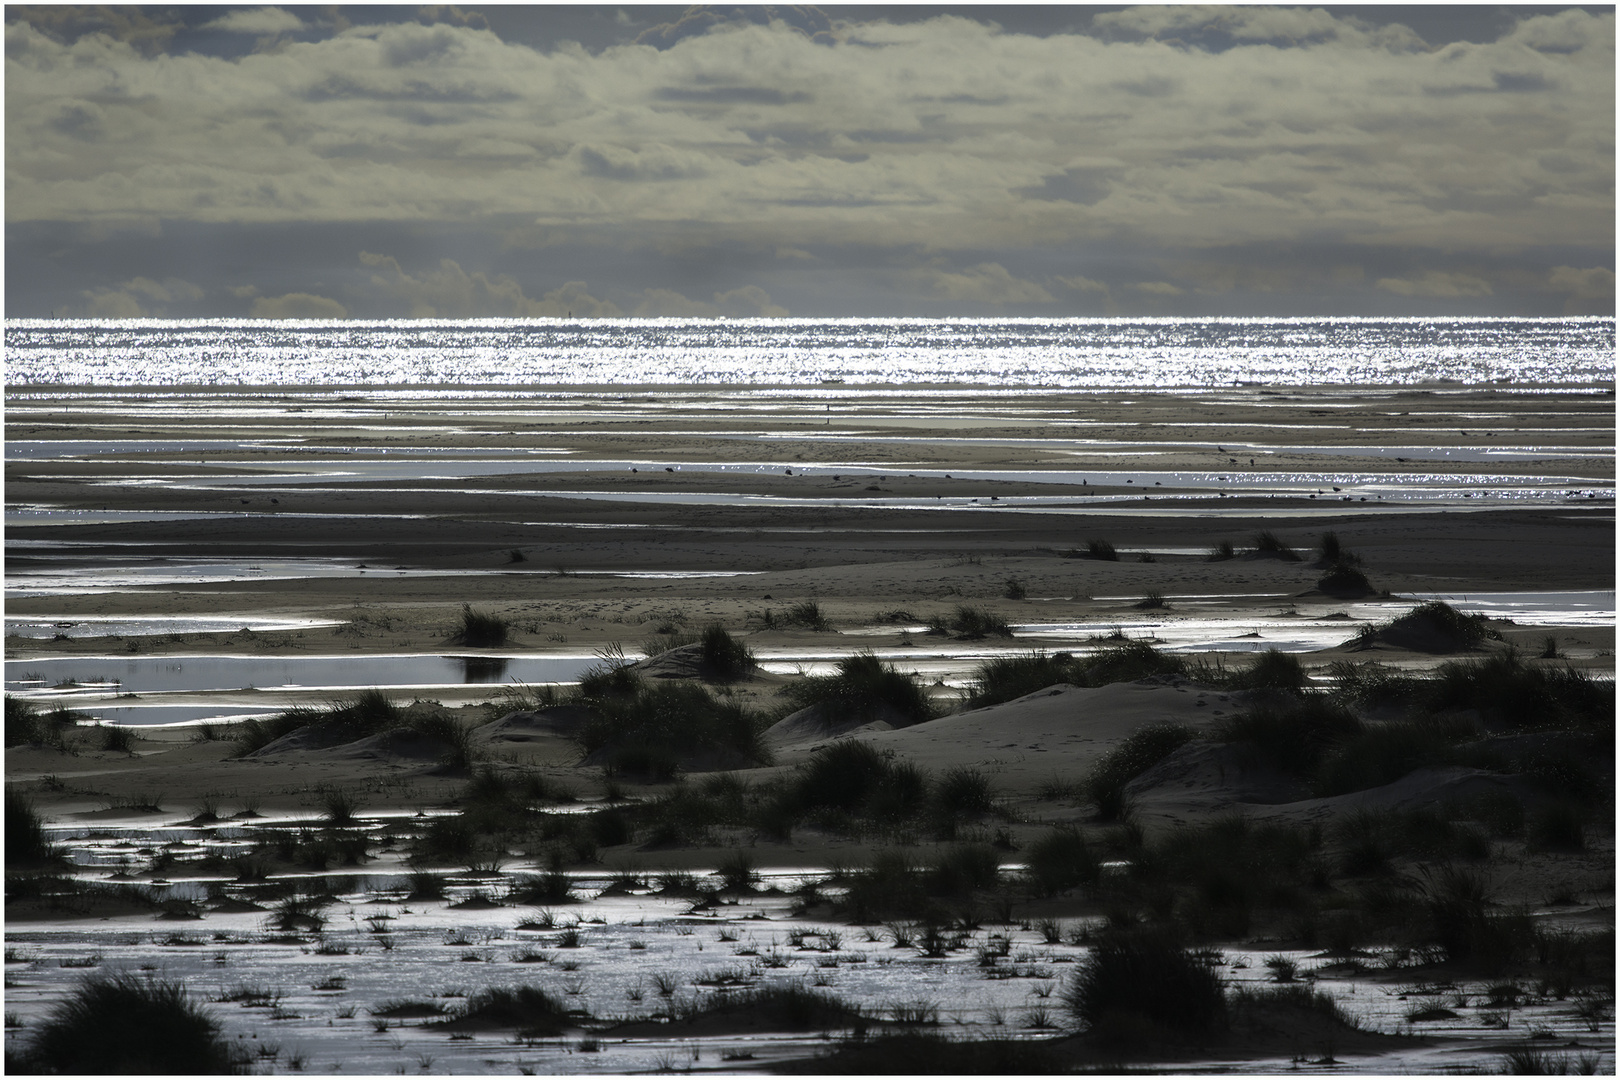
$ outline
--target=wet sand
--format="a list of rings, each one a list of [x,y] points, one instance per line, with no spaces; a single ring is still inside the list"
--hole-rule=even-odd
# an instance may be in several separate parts
[[[934,643],[915,628],[963,603],[990,609],[1010,622],[1095,626],[1144,618],[1142,597],[1165,594],[1157,620],[1229,620],[1234,633],[1278,634],[1287,621],[1344,615],[1344,639],[1406,595],[1614,589],[1613,395],[1434,388],[1359,393],[1235,388],[1192,393],[983,393],[969,389],[600,393],[584,390],[529,396],[234,391],[88,392],[45,401],[12,395],[7,438],[40,442],[7,463],[7,577],[75,570],[84,590],[8,596],[8,619],[252,617],[331,622],[300,629],[7,639],[7,675],[47,658],[203,655],[585,655],[619,643],[631,652],[664,625],[725,624],[761,653],[926,652]],[[363,787],[375,811],[441,806],[466,784],[427,762],[376,750],[294,752],[248,759],[177,730],[151,733],[134,754],[8,747],[7,772],[58,825],[143,819],[117,810],[153,792],[186,815],[208,791],[270,811],[312,811],[326,785]],[[963,764],[987,771],[1020,847],[1054,824],[1085,822],[1085,810],[1038,797],[1052,781],[1076,783],[1102,754],[1143,724],[1171,720],[1203,729],[1242,704],[1183,684],[1075,690],[862,737],[936,773]],[[873,846],[802,829],[787,845],[752,836],[688,848],[603,848],[603,865],[710,868],[741,840],[761,868],[858,864]],[[1579,856],[1527,855],[1497,875],[1503,903],[1540,902],[1555,877],[1581,896],[1580,918],[1613,919],[1613,832],[1608,828]],[[96,587],[95,574],[126,561],[202,559],[342,562],[353,574]],[[1140,820],[1151,832],[1244,811],[1308,822],[1349,806],[1269,806],[1203,776],[1141,798]],[[555,733],[488,745],[489,761],[530,767],[594,800],[604,780],[569,737]],[[1553,635],[1571,665],[1613,676],[1614,626],[1496,625],[1506,642],[1531,650]],[[1354,602],[1321,594],[1315,547],[1328,530],[1357,555],[1380,596]],[[466,649],[453,639],[463,604],[508,619],[512,638],[498,650]],[[470,684],[433,693],[470,722],[500,715],[491,686]],[[832,624],[827,632],[769,627],[765,615],[813,599]],[[1094,648],[1093,631],[989,642],[1005,652]],[[810,738],[775,746],[777,765],[745,774],[762,784],[783,776],[827,740]],[[788,674],[765,674],[736,687],[743,701],[774,709]],[[1304,556],[1298,563],[1244,555],[1257,533],[1268,530]],[[1383,647],[1365,657],[1421,671],[1445,658]],[[238,690],[229,701],[268,708],[320,696]],[[19,524],[27,507],[84,513],[87,524]],[[1353,655],[1341,645],[1300,656],[1309,672]],[[1113,543],[1119,562],[1070,557],[1094,538]],[[96,444],[65,458],[44,445],[61,439]],[[1423,793],[1390,791],[1379,805],[1421,804]],[[556,461],[615,462],[612,468],[558,470]],[[1205,552],[1229,540],[1239,557],[1211,562]],[[1066,484],[1016,473],[1070,471]],[[627,577],[657,572],[738,576]]]

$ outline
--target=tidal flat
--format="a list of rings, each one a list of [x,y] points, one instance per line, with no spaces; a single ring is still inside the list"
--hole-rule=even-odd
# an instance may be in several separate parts
[[[251,1072],[915,1071],[936,1053],[986,1072],[1135,1068],[1193,1071],[1449,1072],[1554,1067],[1614,1071],[1614,397],[1590,388],[1432,386],[1088,391],[830,386],[803,388],[384,390],[32,387],[7,394],[7,1055],[20,1055],[85,978],[117,970],[184,984]],[[1204,973],[1219,987],[1209,1024],[1182,1026],[1117,988],[1084,993],[1120,941]],[[13,836],[36,813],[34,850]]]

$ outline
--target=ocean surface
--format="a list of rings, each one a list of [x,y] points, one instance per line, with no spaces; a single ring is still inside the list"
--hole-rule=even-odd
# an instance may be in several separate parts
[[[1007,389],[1178,389],[1240,385],[1319,386],[1485,385],[1606,388],[1615,378],[1614,318],[1506,319],[762,319],[371,321],[98,321],[12,320],[4,328],[8,388],[342,386],[403,387],[665,386],[808,387],[841,383],[864,386],[987,386]]]

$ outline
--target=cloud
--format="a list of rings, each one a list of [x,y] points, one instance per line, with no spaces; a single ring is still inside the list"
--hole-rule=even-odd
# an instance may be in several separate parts
[[[1081,276],[1058,276],[1055,280],[1064,287],[1078,293],[1097,293],[1107,296],[1110,292],[1109,287],[1106,283]]]
[[[708,317],[755,318],[788,316],[788,311],[776,304],[764,290],[753,284],[723,293],[715,293],[712,303],[692,300],[673,290],[662,288],[647,289],[633,313],[636,317]]]
[[[1128,286],[1129,289],[1149,295],[1171,297],[1182,295],[1184,290],[1173,284],[1160,281],[1134,283]]]
[[[1568,294],[1563,309],[1566,315],[1590,314],[1612,316],[1615,311],[1615,272],[1605,267],[1578,268],[1559,265],[1548,274],[1548,284],[1555,291]]]
[[[1448,301],[1509,294],[1487,263],[1612,265],[1614,197],[1614,13],[1571,9],[1523,17],[1494,39],[1418,48],[1410,31],[1319,8],[1140,7],[1094,15],[1084,31],[1020,34],[955,14],[841,24],[804,8],[693,9],[636,45],[532,47],[453,13],[346,8],[361,24],[344,28],[307,8],[236,9],[208,24],[255,32],[303,27],[258,53],[213,55],[191,44],[227,34],[192,35],[185,50],[153,58],[127,18],[79,16],[70,24],[46,9],[7,9],[7,235],[21,225],[73,230],[77,274],[46,310],[152,270],[97,268],[88,241],[134,221],[202,231],[316,225],[454,233],[452,266],[372,267],[381,279],[335,295],[353,311],[375,298],[404,313],[559,314],[532,278],[462,267],[515,267],[561,245],[600,256],[568,272],[625,307],[695,302],[673,252],[802,252],[702,282],[749,281],[797,312],[807,305],[769,273],[825,282],[825,295],[849,295],[835,279],[848,262],[883,268],[898,298],[1036,310],[1071,288],[1052,276],[1076,265],[1126,298],[1125,282],[1163,275],[1186,295],[1252,289],[1286,296],[1302,286],[1244,270],[1195,279],[1174,268],[1213,260],[1206,252],[1330,244],[1368,252],[1362,295]],[[330,291],[316,275],[265,292]],[[671,271],[655,282],[640,275],[655,253]],[[7,248],[13,266],[45,252]],[[1426,278],[1414,265],[1472,279]],[[919,273],[891,269],[938,259]]]
[[[412,318],[561,317],[570,314],[587,317],[609,317],[621,314],[616,305],[590,296],[584,282],[571,282],[536,299],[526,296],[522,285],[509,275],[492,276],[483,271],[467,272],[454,260],[442,259],[436,269],[410,275],[393,257],[361,251],[360,262],[375,269],[370,281],[374,295],[404,306]]]
[[[305,29],[305,24],[299,17],[283,9],[275,7],[235,10],[202,25],[199,29],[262,35],[297,32]]]
[[[340,303],[331,299],[306,293],[291,293],[278,297],[260,297],[254,300],[249,315],[253,319],[305,319],[320,320],[341,319],[347,317],[349,311]]]
[[[958,272],[953,272],[931,267],[915,272],[934,295],[956,302],[997,305],[1039,303],[1054,303],[1054,298],[1046,289],[1036,283],[1016,278],[999,263],[990,262],[977,265]]]
[[[1445,298],[1460,298],[1492,295],[1493,289],[1490,283],[1478,277],[1467,274],[1441,271],[1429,271],[1419,278],[1380,278],[1375,283],[1375,288],[1408,297]]]
[[[170,314],[168,304],[192,304],[204,298],[204,290],[191,282],[172,277],[159,281],[142,276],[137,276],[115,287],[104,287],[85,291],[82,295],[85,301],[82,309],[85,314],[98,318],[135,318]]]

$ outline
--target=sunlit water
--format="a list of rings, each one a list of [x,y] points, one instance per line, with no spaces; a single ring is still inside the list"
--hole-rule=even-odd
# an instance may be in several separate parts
[[[683,385],[962,384],[1014,388],[1218,387],[1241,382],[1265,385],[1409,385],[1435,383],[1607,384],[1614,376],[1613,319],[1337,319],[1210,319],[490,320],[422,322],[98,321],[12,320],[5,327],[10,386],[432,385]]]

